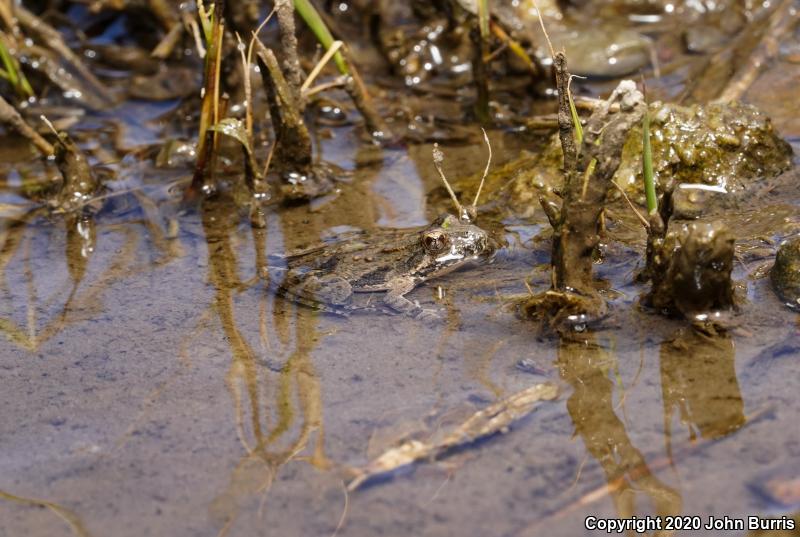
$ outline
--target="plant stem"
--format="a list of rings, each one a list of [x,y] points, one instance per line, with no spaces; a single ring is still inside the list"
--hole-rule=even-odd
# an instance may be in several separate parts
[[[649,110],[645,110],[643,117],[643,174],[646,198],[646,203],[649,215],[656,214],[658,208],[657,197],[656,192],[652,159],[652,152],[650,140],[649,121]]]
[[[316,9],[309,0],[293,0],[295,9],[314,34],[323,47],[327,50],[334,44],[334,38]],[[334,56],[334,60],[340,72],[344,75],[350,75],[347,63],[341,53],[337,52]]]
[[[210,156],[214,158],[217,145],[218,135],[216,131],[210,131],[211,127],[219,122],[219,91],[221,64],[222,46],[224,32],[223,3],[219,1],[214,6],[214,10],[211,15],[204,11],[200,12],[201,22],[203,26],[207,52],[205,57],[204,74],[204,90],[201,108],[195,172],[193,180],[193,186],[198,187],[203,181]],[[210,137],[212,144],[210,155],[208,143]]]
[[[26,99],[34,96],[33,90],[25,75],[20,68],[19,64],[9,51],[6,42],[6,35],[0,31],[0,58],[7,74],[9,82],[20,97]]]
[[[489,24],[490,20],[489,4],[489,0],[478,0],[478,9],[479,27],[481,39],[485,42],[488,42],[490,28]]]

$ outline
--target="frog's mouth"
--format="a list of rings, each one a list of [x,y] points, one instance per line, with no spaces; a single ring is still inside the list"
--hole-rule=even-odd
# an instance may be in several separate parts
[[[472,236],[469,245],[465,247],[465,251],[468,251],[470,256],[476,259],[485,260],[494,256],[499,246],[497,242],[489,236],[489,234],[484,232],[478,236]]]
[[[462,262],[477,261],[482,261],[492,257],[497,249],[497,243],[490,238],[487,234],[476,235],[475,233],[468,233],[454,241],[449,251],[446,252],[436,258],[437,263],[444,264],[450,264]]]

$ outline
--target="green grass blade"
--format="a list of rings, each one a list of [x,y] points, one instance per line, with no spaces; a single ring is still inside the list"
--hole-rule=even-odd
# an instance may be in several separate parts
[[[0,60],[4,66],[4,70],[7,75],[7,79],[20,96],[27,98],[31,98],[34,94],[33,90],[24,74],[21,70],[17,61],[12,56],[6,46],[4,39],[0,38]]]
[[[293,0],[294,6],[300,16],[315,35],[317,39],[327,51],[333,44],[335,40],[319,14],[309,0]],[[349,70],[346,62],[341,53],[337,52],[333,57],[339,71],[344,75],[350,75]]]
[[[643,119],[643,174],[646,198],[647,209],[649,214],[655,214],[658,210],[656,190],[653,170],[652,153],[650,138],[650,129],[649,110],[646,110]]]
[[[583,132],[582,125],[575,106],[571,91],[568,88],[568,98],[570,110],[575,131],[575,135],[576,143],[579,147],[582,143],[583,137]]]
[[[489,0],[478,0],[478,10],[479,26],[481,38],[484,42],[488,42],[489,38],[490,25],[489,24],[490,21]]]

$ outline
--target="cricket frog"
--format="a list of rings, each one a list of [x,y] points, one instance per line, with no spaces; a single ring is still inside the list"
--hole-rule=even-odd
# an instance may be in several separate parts
[[[436,313],[424,309],[404,296],[421,283],[476,261],[490,257],[496,247],[487,232],[466,220],[445,214],[424,229],[390,230],[371,233],[357,233],[338,241],[282,256],[271,256],[267,271],[272,281],[277,283],[277,293],[296,302],[328,312],[346,315],[357,310],[381,310],[423,318],[436,318]]]

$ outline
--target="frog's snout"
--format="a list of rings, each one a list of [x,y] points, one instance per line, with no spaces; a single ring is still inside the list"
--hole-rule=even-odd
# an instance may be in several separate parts
[[[484,258],[491,257],[495,253],[498,248],[498,243],[486,232],[480,229],[475,234],[473,245],[473,251],[471,252],[473,256]]]
[[[492,237],[487,234],[484,237],[484,243],[480,254],[482,257],[489,258],[493,257],[500,247],[500,243]]]

